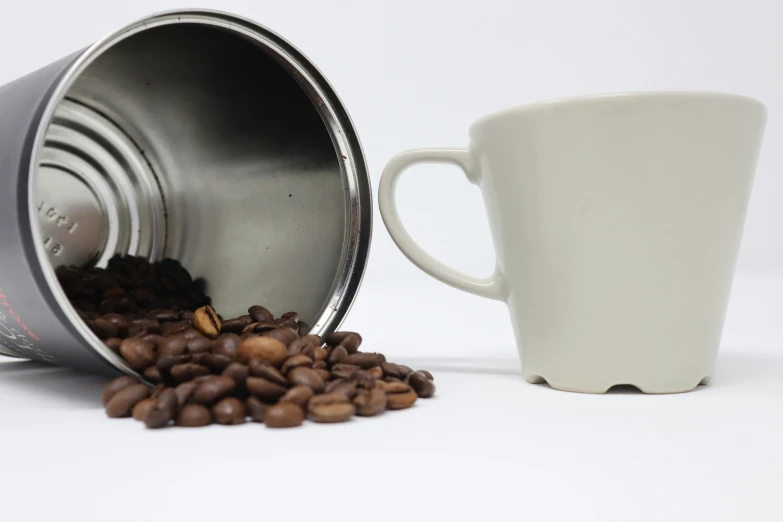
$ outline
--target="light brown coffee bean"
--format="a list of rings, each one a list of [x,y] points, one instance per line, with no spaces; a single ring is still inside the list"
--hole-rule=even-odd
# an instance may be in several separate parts
[[[415,371],[408,376],[408,383],[420,398],[431,398],[435,393],[435,386],[432,380],[431,381],[423,371]]]
[[[276,339],[269,337],[260,337],[251,337],[246,339],[239,345],[237,353],[237,360],[242,363],[248,363],[253,356],[266,361],[274,366],[279,368],[288,356],[287,348],[283,343]]]
[[[178,412],[178,398],[174,388],[167,388],[155,399],[156,403],[147,413],[143,420],[147,428],[152,429],[158,429],[167,426],[171,420],[175,418]]]
[[[302,385],[310,387],[316,395],[324,392],[325,386],[324,381],[317,371],[313,370],[310,368],[299,366],[292,369],[288,375],[288,378],[291,383],[295,385]]]
[[[226,425],[236,425],[245,423],[246,415],[245,405],[243,401],[233,397],[229,397],[223,399],[212,407],[212,415],[216,423]]]
[[[102,405],[106,406],[111,399],[116,393],[125,388],[132,385],[138,384],[137,379],[129,376],[122,376],[116,378],[111,381],[103,388],[102,395]]]
[[[302,385],[297,385],[287,391],[279,400],[279,402],[291,402],[296,404],[301,408],[305,410],[310,399],[314,394],[310,387]]]
[[[200,404],[188,404],[183,407],[176,419],[176,425],[182,427],[202,427],[211,424],[211,414],[209,409]]]
[[[251,317],[254,322],[274,322],[274,316],[269,310],[262,306],[256,305],[257,306],[252,306],[248,309],[248,313]]]
[[[107,416],[111,418],[116,418],[129,416],[134,406],[140,401],[148,397],[150,388],[143,384],[134,384],[123,388],[114,394],[105,407]]]
[[[229,377],[234,380],[238,387],[245,387],[246,380],[249,375],[249,370],[248,366],[237,363],[231,363],[221,374]]]
[[[294,368],[302,366],[310,368],[314,362],[311,358],[301,354],[292,356],[285,360],[281,367],[281,373],[286,374]]]
[[[382,379],[384,375],[383,372],[382,368],[379,366],[375,366],[373,367],[368,369],[368,373],[373,377],[376,379]]]
[[[342,394],[351,399],[357,394],[357,386],[355,382],[347,381],[340,379],[329,382],[327,385],[325,391],[327,393],[338,393]]]
[[[286,388],[261,377],[248,377],[246,381],[246,387],[251,394],[255,395],[265,402],[275,402],[286,393]]]
[[[387,408],[391,410],[395,410],[407,408],[413,405],[417,399],[417,393],[408,385],[401,382],[386,383]]]
[[[151,343],[135,338],[124,339],[120,346],[120,353],[132,368],[136,370],[141,371],[154,364],[157,358],[156,347]]]
[[[341,362],[349,364],[353,364],[359,366],[364,369],[367,369],[379,365],[381,361],[376,353],[362,352],[364,353],[356,353],[347,355]]]
[[[194,402],[205,404],[211,404],[220,399],[228,395],[234,391],[236,387],[235,381],[230,377],[222,375],[214,375],[203,381],[199,384],[193,395]]]
[[[170,371],[172,378],[179,383],[190,381],[198,377],[207,375],[210,373],[207,367],[193,363],[187,363],[183,364],[178,364],[173,366]]]
[[[288,379],[277,369],[266,361],[256,358],[252,358],[248,364],[250,376],[257,377],[261,377],[265,379],[281,386],[286,387],[289,385]]]
[[[281,327],[273,330],[270,330],[263,333],[262,336],[276,339],[282,343],[287,347],[289,345],[298,338],[298,333],[294,330],[290,328],[286,327]]]
[[[198,387],[200,383],[190,381],[181,384],[177,386],[174,390],[178,400],[178,404],[180,408],[184,407],[191,399],[195,391]]]
[[[221,322],[216,312],[211,306],[207,305],[200,308],[194,312],[193,323],[194,327],[205,336],[211,339],[216,339],[221,331]]]
[[[290,402],[283,402],[267,408],[264,417],[264,424],[270,428],[287,428],[301,426],[305,417],[303,410],[295,404]]]
[[[384,411],[387,405],[387,397],[385,392],[377,388],[370,390],[360,390],[353,399],[353,403],[356,408],[356,414],[360,416],[374,416]]]
[[[263,422],[264,416],[268,406],[256,397],[251,396],[246,399],[245,403],[247,414],[254,422]]]
[[[308,411],[313,421],[321,423],[327,423],[344,422],[350,419],[355,413],[355,407],[346,396],[338,393],[317,395],[310,399],[308,406]]]
[[[138,402],[133,408],[132,412],[132,416],[135,420],[139,421],[143,421],[150,409],[155,406],[157,402],[156,398],[148,397]]]

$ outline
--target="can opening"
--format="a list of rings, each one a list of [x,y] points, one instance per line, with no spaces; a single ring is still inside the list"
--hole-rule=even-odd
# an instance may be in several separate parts
[[[107,42],[72,79],[49,124],[39,155],[35,201],[43,245],[52,268],[64,265],[104,266],[114,254],[131,254],[155,261],[167,257],[177,259],[195,276],[204,277],[215,307],[226,316],[242,315],[250,304],[263,304],[278,314],[295,309],[317,332],[345,281],[344,268],[351,251],[353,178],[346,175],[345,150],[354,150],[337,122],[329,121],[316,87],[285,50],[263,42],[262,38],[199,17],[167,17],[158,24],[148,23],[129,34],[118,32],[114,41]]]

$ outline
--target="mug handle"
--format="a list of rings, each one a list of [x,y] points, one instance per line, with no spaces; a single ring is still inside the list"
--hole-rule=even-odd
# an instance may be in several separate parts
[[[438,261],[421,248],[413,239],[402,224],[396,205],[396,188],[400,175],[409,167],[418,163],[444,163],[457,165],[462,169],[470,181],[475,181],[475,176],[472,171],[472,155],[468,149],[458,149],[434,148],[432,149],[416,149],[403,152],[392,158],[384,169],[379,188],[379,205],[383,220],[393,240],[404,255],[424,272],[444,283],[458,289],[490,299],[503,300],[500,276],[497,271],[489,278],[477,278],[458,271]]]

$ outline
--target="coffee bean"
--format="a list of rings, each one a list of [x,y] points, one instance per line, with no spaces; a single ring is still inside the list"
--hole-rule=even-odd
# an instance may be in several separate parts
[[[190,381],[181,384],[177,386],[174,390],[178,400],[178,404],[180,408],[181,408],[191,400],[193,395],[200,384],[201,383]]]
[[[165,309],[156,309],[158,310],[153,310],[146,314],[146,318],[152,319],[158,321],[159,323],[166,322],[176,322],[178,319],[178,313],[173,310]]]
[[[321,379],[325,382],[331,378],[331,375],[329,371],[325,369],[315,369],[317,370],[313,370],[321,377]]]
[[[242,341],[238,348],[237,355],[237,360],[243,363],[247,363],[253,356],[264,360],[278,368],[288,356],[286,346],[278,340],[270,337],[252,337]]]
[[[158,345],[158,353],[160,357],[169,356],[181,355],[185,353],[187,349],[188,339],[183,335],[179,334],[164,337],[164,338]]]
[[[157,398],[161,393],[167,389],[166,385],[162,383],[157,384],[151,388],[150,393],[150,397],[155,398]]]
[[[242,335],[253,334],[259,334],[279,328],[277,324],[273,322],[256,322],[248,325],[242,330]]]
[[[143,384],[133,384],[123,388],[114,394],[105,406],[107,416],[111,418],[125,417],[130,415],[133,407],[140,401],[149,395],[149,388]]]
[[[298,333],[294,330],[287,327],[283,327],[279,328],[265,332],[262,334],[264,337],[268,337],[276,339],[282,343],[287,347],[289,345],[298,338]]]
[[[425,370],[419,370],[417,371],[425,375],[425,377],[431,381],[434,381],[434,377],[433,376],[429,371]]]
[[[356,409],[356,414],[360,416],[374,416],[384,411],[387,405],[387,397],[385,392],[377,388],[369,390],[360,390],[353,399],[353,403]]]
[[[149,333],[146,335],[139,338],[156,346],[160,345],[159,344],[163,339],[163,337],[157,334],[149,334]]]
[[[198,387],[192,397],[193,401],[203,404],[211,404],[233,392],[236,388],[236,384],[234,380],[227,376],[221,375],[214,375],[199,383]]]
[[[386,383],[387,408],[391,410],[395,410],[407,408],[413,405],[417,398],[416,392],[407,384],[400,382]]]
[[[365,369],[381,364],[377,354],[364,352],[365,353],[356,353],[347,355],[341,362],[352,364],[359,366]]]
[[[407,375],[404,368],[397,364],[387,362],[383,362],[379,364],[384,373],[384,377],[390,377],[400,379],[404,379]]]
[[[156,400],[156,404],[149,410],[143,420],[147,428],[152,429],[156,429],[164,427],[168,425],[170,421],[176,417],[178,410],[178,397],[173,388],[168,388],[162,392]]]
[[[244,403],[238,399],[233,397],[228,397],[217,403],[212,409],[212,415],[216,423],[226,425],[236,425],[245,423],[246,412]]]
[[[191,310],[181,310],[178,314],[178,320],[180,321],[184,321],[191,322],[194,316],[194,312]]]
[[[222,333],[212,345],[212,353],[219,355],[223,355],[232,359],[236,358],[238,347],[241,342],[241,338],[236,333]]]
[[[288,387],[288,381],[282,373],[270,364],[258,358],[252,358],[249,363],[249,371],[251,376],[257,377],[261,377],[274,383],[284,387]]]
[[[128,321],[123,315],[117,314],[107,314],[101,317],[102,320],[107,321],[112,324],[117,328],[116,337],[126,337],[128,334]]]
[[[308,368],[312,366],[313,362],[311,358],[301,354],[292,356],[285,360],[281,367],[281,373],[286,374],[294,368],[302,366],[308,367]]]
[[[343,346],[349,354],[356,353],[362,342],[362,337],[358,334],[354,332],[335,332],[326,336],[326,342],[331,346]]]
[[[341,379],[337,379],[339,380],[334,380],[328,383],[325,389],[325,393],[338,393],[342,394],[351,399],[356,395],[357,391],[357,383],[348,381]]]
[[[320,340],[317,336],[311,335],[306,335],[293,341],[288,347],[290,355],[304,354],[313,357],[315,350],[315,348],[320,346]],[[305,353],[306,350],[310,353]]]
[[[245,315],[232,319],[226,320],[221,323],[221,332],[228,332],[238,334],[242,332],[244,328],[253,322],[250,315]]]
[[[154,319],[142,318],[138,318],[133,320],[129,322],[129,332],[138,332],[144,330],[148,333],[153,333],[160,334],[161,330],[160,323]]]
[[[143,421],[150,409],[156,405],[157,399],[149,397],[138,402],[133,408],[132,412],[132,416],[135,420],[139,421]]]
[[[187,363],[183,364],[177,364],[171,368],[170,373],[174,380],[180,383],[192,380],[197,377],[207,375],[210,373],[207,367],[193,363]]]
[[[305,416],[303,410],[297,405],[291,402],[283,402],[267,408],[263,419],[266,426],[270,428],[287,428],[301,426],[304,421]]]
[[[161,374],[169,374],[174,366],[183,364],[191,362],[193,356],[189,354],[181,354],[183,355],[167,356],[163,356],[158,359],[156,366]]]
[[[362,370],[358,370],[351,375],[351,379],[356,382],[358,388],[371,389],[375,388],[376,379],[370,375],[368,371]]]
[[[159,369],[155,366],[150,366],[144,370],[143,375],[146,380],[151,383],[156,384],[160,383],[162,381],[162,377]]]
[[[340,332],[333,332],[326,335],[325,340],[326,344],[333,347],[340,345],[343,340],[350,335],[356,335],[360,337],[358,333],[347,331],[342,331]]]
[[[176,419],[175,426],[186,427],[201,427],[209,425],[212,422],[210,410],[199,404],[188,404],[183,407]]]
[[[314,393],[318,394],[323,393],[325,386],[323,379],[317,371],[310,368],[300,366],[292,369],[288,375],[290,382],[294,385],[302,385],[310,387]]]
[[[332,376],[339,379],[349,380],[356,371],[361,369],[359,366],[344,363],[340,363],[332,366]]]
[[[306,409],[308,402],[315,395],[310,387],[302,385],[297,385],[287,391],[279,400],[279,402],[291,402],[297,404],[300,408]]]
[[[118,332],[118,328],[112,323],[103,319],[97,319],[90,322],[89,321],[88,326],[92,331],[95,335],[101,339],[105,339],[116,336]]]
[[[315,370],[323,369],[321,370],[327,370],[328,368],[326,361],[322,360],[318,361],[315,361],[311,367]]]
[[[245,384],[249,392],[266,402],[272,402],[276,401],[285,394],[286,388],[282,386],[261,377],[248,377]]]
[[[341,346],[333,348],[326,359],[329,365],[333,366],[344,361],[348,354],[346,349]]]
[[[297,331],[300,336],[304,336],[308,334],[311,328],[309,324],[305,322],[300,319]]]
[[[192,337],[192,338],[188,340],[187,347],[188,352],[192,354],[205,353],[211,350],[213,346],[213,341],[209,339],[202,336]]]
[[[199,331],[194,328],[189,328],[185,330],[184,330],[181,335],[183,335],[189,342],[194,339],[201,339],[205,337],[199,332]]]
[[[373,377],[376,379],[382,379],[384,375],[382,368],[379,366],[375,366],[373,367],[368,369],[368,373]]]
[[[274,323],[274,315],[267,309],[262,306],[255,305],[257,306],[252,306],[248,309],[248,313],[251,317],[254,322],[263,322]]]
[[[326,394],[318,395],[310,399],[308,406],[308,410],[313,421],[321,423],[329,423],[344,422],[350,419],[355,413],[355,407],[345,395],[337,393]]]
[[[122,340],[118,338],[110,338],[104,340],[104,344],[111,350],[115,353],[119,354],[119,351]]]
[[[217,338],[221,330],[221,322],[213,308],[207,305],[197,309],[194,313],[193,324],[195,328],[205,336],[212,339]]]
[[[245,402],[246,410],[249,417],[255,422],[263,423],[264,416],[268,405],[265,404],[256,397],[250,396]]]
[[[326,349],[320,346],[318,346],[314,348],[314,354],[313,358],[316,362],[320,361],[324,361],[328,358],[329,353]]]
[[[192,325],[191,320],[186,319],[174,324],[176,325],[167,329],[165,334],[167,337],[177,335],[183,334],[187,331],[192,329]]]
[[[244,387],[247,379],[249,375],[249,370],[248,366],[238,363],[231,363],[221,374],[229,377],[234,380],[237,386]]]
[[[138,383],[136,379],[128,376],[122,376],[116,378],[108,383],[103,389],[102,394],[102,405],[106,406],[111,398],[118,392],[127,387]]]
[[[405,378],[407,378],[414,370],[411,368],[405,365],[398,365],[404,370],[405,374]]]
[[[135,338],[130,338],[123,341],[120,346],[120,353],[123,357],[133,369],[141,371],[156,363],[156,347],[151,343]]]
[[[293,329],[298,334],[298,314],[294,312],[288,312],[274,322],[280,326],[287,327]]]
[[[435,386],[432,380],[430,380],[424,372],[416,371],[409,375],[408,379],[408,383],[420,398],[429,398],[433,396],[435,392]]]

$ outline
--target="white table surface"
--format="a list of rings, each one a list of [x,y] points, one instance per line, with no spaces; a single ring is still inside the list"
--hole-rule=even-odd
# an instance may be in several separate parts
[[[783,279],[739,278],[735,285],[714,383],[683,395],[651,396],[626,392],[595,396],[561,392],[523,381],[504,307],[427,281],[409,288],[366,284],[346,326],[363,332],[367,349],[385,352],[390,360],[432,370],[438,387],[437,398],[417,403],[415,408],[340,425],[308,425],[298,429],[273,431],[258,425],[148,431],[133,420],[107,420],[100,407],[101,378],[0,357],[0,521],[147,521],[312,520],[453,520],[692,521],[783,520]],[[406,330],[394,330],[397,319],[406,319]]]

